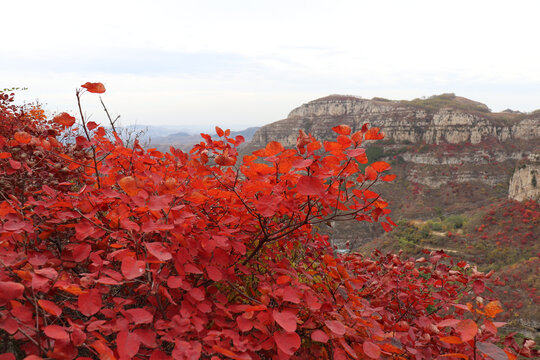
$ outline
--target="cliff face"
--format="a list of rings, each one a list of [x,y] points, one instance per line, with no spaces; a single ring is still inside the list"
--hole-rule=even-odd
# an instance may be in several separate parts
[[[336,138],[331,128],[340,124],[347,124],[355,131],[360,129],[364,123],[380,128],[386,135],[385,140],[375,142],[369,141],[364,144],[370,161],[384,160],[392,164],[392,172],[399,176],[393,184],[380,184],[378,189],[391,206],[395,218],[427,218],[439,213],[453,213],[467,210],[487,204],[494,200],[507,198],[509,182],[517,161],[540,149],[540,113],[525,114],[517,112],[493,113],[484,105],[449,93],[422,100],[404,101],[392,101],[384,99],[364,99],[348,96],[330,96],[307,103],[291,111],[287,118],[262,127],[256,132],[244,151],[248,152],[263,147],[270,141],[278,141],[287,146],[295,146],[298,130],[302,129],[321,140],[331,140]],[[359,234],[351,229],[342,229],[338,225],[335,234]],[[525,185],[520,185],[518,192],[522,193]],[[531,178],[522,180],[531,183]]]
[[[443,103],[441,108],[430,107],[420,103],[393,101],[370,100],[345,96],[329,96],[303,105],[291,111],[286,119],[262,127],[254,136],[252,143],[256,146],[263,146],[269,141],[275,140],[292,146],[295,142],[298,128],[304,129],[319,138],[328,138],[331,134],[328,129],[338,124],[346,124],[357,130],[366,122],[383,129],[387,140],[404,143],[414,143],[437,144],[443,143],[456,144],[465,143],[478,144],[487,139],[496,139],[499,143],[516,139],[525,140],[540,138],[540,114],[532,115],[501,113],[497,114],[489,112],[481,104],[468,101],[477,105],[468,108],[463,106],[452,107],[452,102]],[[454,97],[456,104],[462,104],[459,97]],[[425,101],[429,104],[429,99]]]
[[[540,199],[540,154],[532,154],[524,161],[520,162],[510,180],[509,191],[509,198],[519,201],[523,201],[529,199]]]

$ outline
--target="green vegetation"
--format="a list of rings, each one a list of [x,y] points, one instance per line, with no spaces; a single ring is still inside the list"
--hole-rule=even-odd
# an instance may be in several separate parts
[[[437,111],[442,108],[449,107],[459,110],[480,112],[485,113],[490,113],[490,109],[486,105],[460,97],[458,97],[453,93],[444,93],[446,94],[437,95],[422,99],[418,98],[410,101],[404,100],[400,101],[402,104],[409,105],[420,108],[427,111]]]

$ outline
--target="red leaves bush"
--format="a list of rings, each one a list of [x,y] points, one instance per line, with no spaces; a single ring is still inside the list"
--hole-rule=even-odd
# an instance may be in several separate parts
[[[94,123],[73,124],[70,115],[62,114],[48,121],[39,108],[17,108],[2,96],[0,119],[0,270],[0,326],[2,359],[42,357],[58,359],[91,358],[197,359],[201,358],[264,359],[435,358],[439,356],[470,357],[499,356],[502,350],[494,346],[500,324],[492,321],[500,308],[497,302],[458,304],[473,290],[486,293],[476,282],[485,275],[444,261],[444,253],[432,253],[429,259],[405,260],[398,256],[375,253],[371,259],[355,255],[334,256],[326,237],[317,234],[317,225],[332,220],[378,221],[389,231],[393,225],[386,202],[370,188],[379,179],[390,181],[388,164],[378,161],[362,173],[358,164],[365,163],[365,153],[358,148],[364,139],[382,139],[380,131],[366,127],[354,134],[344,125],[333,128],[338,134],[336,142],[321,143],[301,131],[296,148],[290,150],[275,142],[239,161],[237,147],[244,140],[228,138],[230,131],[216,130],[222,139],[212,140],[208,135],[187,154],[173,148],[167,153],[144,149],[136,142],[130,146]],[[521,346],[509,339],[503,353],[532,355],[532,343]],[[95,83],[86,83],[89,92],[102,93],[105,89]]]

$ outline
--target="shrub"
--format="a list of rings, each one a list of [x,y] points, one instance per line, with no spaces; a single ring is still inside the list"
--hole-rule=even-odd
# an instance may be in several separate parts
[[[326,237],[314,232],[315,224],[335,220],[379,221],[387,232],[394,227],[386,201],[369,188],[377,181],[391,181],[395,176],[385,173],[390,166],[380,160],[360,171],[358,164],[368,162],[361,141],[382,139],[378,130],[365,127],[352,135],[349,126],[335,126],[336,141],[322,143],[300,130],[296,148],[286,149],[276,141],[238,161],[237,147],[244,139],[217,128],[218,140],[206,135],[188,154],[173,148],[167,153],[143,149],[136,140],[129,148],[115,133],[87,120],[81,110],[79,122],[66,112],[47,120],[40,109],[14,107],[2,96],[0,123],[0,214],[0,326],[2,359],[24,358],[175,359],[288,359],[407,358],[430,359],[440,356],[499,356],[504,352],[533,356],[532,343],[516,344],[511,337],[505,341],[505,350],[496,347],[499,323],[492,321],[501,310],[500,303],[479,298],[466,305],[461,302],[476,296],[488,296],[484,282],[488,277],[463,263],[453,264],[442,251],[417,260],[376,252],[369,259],[356,254],[334,255]],[[87,83],[82,86],[92,94],[106,91],[101,83]],[[79,105],[85,90],[77,90]]]

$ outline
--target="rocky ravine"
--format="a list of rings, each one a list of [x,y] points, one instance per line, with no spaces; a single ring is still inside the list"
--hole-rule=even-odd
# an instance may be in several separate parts
[[[386,136],[385,140],[363,144],[371,161],[382,159],[391,163],[394,172],[399,176],[393,184],[381,184],[378,189],[393,209],[395,219],[404,218],[428,218],[438,214],[461,212],[487,204],[495,199],[508,197],[509,182],[517,162],[533,153],[540,153],[540,111],[529,114],[514,112],[493,113],[483,104],[451,94],[444,94],[426,99],[409,101],[394,101],[376,98],[371,100],[348,96],[333,95],[310,102],[292,110],[286,119],[269,124],[259,129],[243,151],[248,152],[263,147],[270,141],[278,141],[287,146],[295,146],[298,130],[303,129],[322,141],[336,139],[331,127],[341,124],[348,124],[355,132],[365,123],[381,128]],[[372,238],[372,230],[349,224],[337,225],[332,232],[343,241],[364,242]]]

